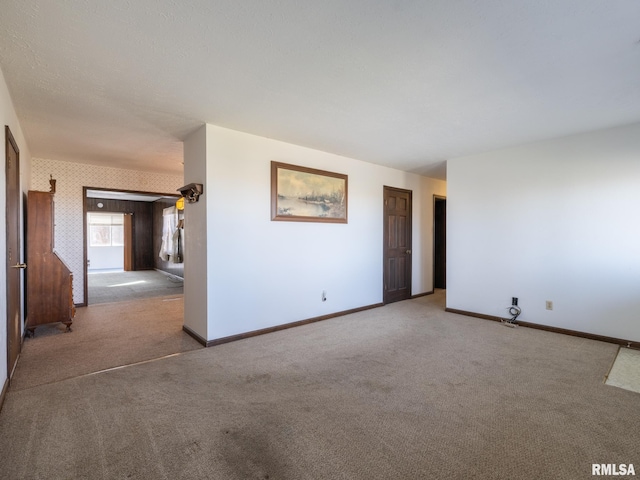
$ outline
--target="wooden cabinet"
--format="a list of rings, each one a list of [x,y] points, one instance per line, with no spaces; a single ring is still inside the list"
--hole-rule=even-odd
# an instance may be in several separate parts
[[[69,332],[75,313],[72,286],[72,273],[62,260],[58,256],[54,250],[54,210],[53,193],[36,191],[29,191],[27,199],[26,261],[27,265],[26,278],[27,287],[26,296],[26,325],[28,334],[33,335],[36,327],[43,324],[60,322],[66,325]]]

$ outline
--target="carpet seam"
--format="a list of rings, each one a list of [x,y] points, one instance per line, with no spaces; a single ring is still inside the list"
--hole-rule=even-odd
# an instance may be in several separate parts
[[[67,381],[91,376],[135,366],[154,362],[195,352],[202,350],[200,349],[196,349],[188,351],[170,354],[160,357],[122,365],[83,374],[69,377],[28,387],[6,392],[9,393],[21,392],[44,386],[48,386]]]

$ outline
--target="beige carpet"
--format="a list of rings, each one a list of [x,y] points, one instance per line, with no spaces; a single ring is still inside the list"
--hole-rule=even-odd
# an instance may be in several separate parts
[[[78,308],[72,327],[72,332],[65,332],[65,325],[57,324],[38,326],[34,337],[25,339],[22,352],[11,385],[13,391],[28,388],[114,367],[162,357],[170,354],[203,348],[199,343],[182,331],[183,319],[183,296],[159,297],[126,302],[104,304]]]
[[[385,479],[591,479],[591,463],[633,463],[640,468],[640,394],[605,385],[603,380],[618,351],[615,345],[524,328],[509,329],[497,323],[443,312],[444,298],[439,294],[215,347],[192,351],[170,358],[22,390],[10,389],[0,416],[0,471],[6,479],[219,479],[224,480]]]

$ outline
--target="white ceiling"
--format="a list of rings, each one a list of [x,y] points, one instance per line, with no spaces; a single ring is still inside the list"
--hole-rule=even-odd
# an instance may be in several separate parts
[[[0,10],[0,63],[33,157],[38,157],[161,172],[182,172],[182,139],[205,122],[444,179],[446,159],[533,141],[640,121],[640,2],[636,0],[206,0],[3,0]]]

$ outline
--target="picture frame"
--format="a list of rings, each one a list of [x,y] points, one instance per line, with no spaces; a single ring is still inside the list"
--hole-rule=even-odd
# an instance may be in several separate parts
[[[317,222],[324,223],[348,223],[348,175],[279,162],[271,161],[271,221]]]

